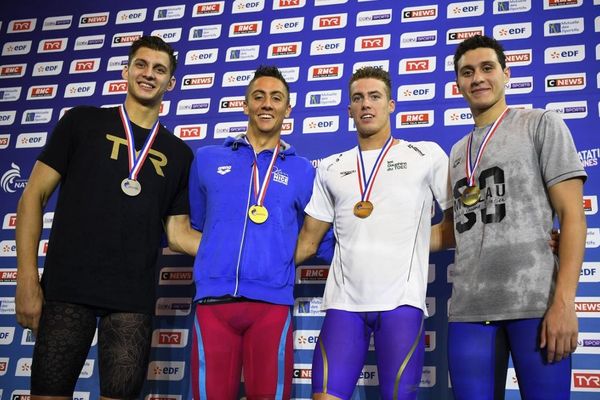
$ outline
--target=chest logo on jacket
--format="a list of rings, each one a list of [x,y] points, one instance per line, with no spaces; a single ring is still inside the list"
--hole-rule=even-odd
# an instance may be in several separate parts
[[[111,153],[110,158],[114,160],[118,160],[121,153],[127,159],[127,140],[123,138],[109,134],[107,134],[106,137],[109,141],[113,143],[112,149]],[[148,158],[154,167],[154,168],[158,176],[164,177],[163,167],[167,165],[168,161],[166,155],[154,149],[150,149],[148,154]],[[123,147],[123,152],[120,151],[121,147]],[[137,151],[136,155],[140,153]]]
[[[286,185],[288,185],[289,176],[283,171],[282,170],[275,166],[273,173],[273,181],[276,182]]]
[[[232,171],[232,166],[230,165],[223,165],[225,166],[221,166],[217,167],[217,173],[221,175],[224,175]]]
[[[387,171],[402,170],[407,169],[407,162],[396,162],[393,160],[387,160]]]

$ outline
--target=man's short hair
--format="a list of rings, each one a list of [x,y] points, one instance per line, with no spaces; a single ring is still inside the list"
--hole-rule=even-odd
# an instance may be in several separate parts
[[[371,66],[366,66],[356,70],[352,76],[349,82],[349,93],[351,96],[351,87],[354,82],[360,79],[371,78],[376,79],[382,81],[385,85],[385,89],[388,100],[391,99],[391,79],[388,71],[384,70],[383,68]]]
[[[290,89],[288,84],[284,77],[278,68],[274,66],[264,65],[260,65],[256,70],[253,77],[249,83],[246,89],[245,97],[247,101],[250,93],[251,88],[255,80],[262,77],[271,77],[280,80],[283,84],[285,88],[287,100],[288,105],[290,102]]]
[[[495,51],[499,62],[503,70],[506,68],[506,58],[503,46],[495,39],[487,36],[479,35],[475,35],[465,40],[459,44],[454,55],[454,66],[455,74],[458,75],[458,63],[461,57],[468,51],[480,48],[489,48]]]
[[[128,65],[130,65],[138,50],[143,47],[148,48],[152,50],[164,52],[169,55],[170,63],[170,75],[173,76],[177,66],[177,60],[174,54],[174,49],[167,43],[161,38],[156,36],[143,36],[131,44],[128,56]]]

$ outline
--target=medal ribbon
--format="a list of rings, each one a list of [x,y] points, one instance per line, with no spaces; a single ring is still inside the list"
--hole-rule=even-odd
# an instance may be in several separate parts
[[[263,181],[262,186],[259,186],[259,177],[258,162],[255,153],[255,160],[252,165],[253,171],[253,181],[254,193],[257,200],[256,206],[263,206],[264,200],[266,196],[266,192],[269,184],[271,173],[275,164],[275,162],[279,154],[280,146],[279,141],[273,152],[273,155],[270,162]]]
[[[365,168],[360,147],[357,147],[357,165],[359,186],[361,195],[361,201],[368,201],[377,175],[381,165],[387,153],[392,146],[393,142],[393,137],[390,135],[380,152],[370,173],[368,180],[365,180],[366,177],[364,173]]]
[[[159,131],[159,123],[158,119],[154,124],[150,131],[150,133],[147,137],[145,142],[137,157],[136,158],[135,144],[133,132],[129,118],[124,106],[125,105],[119,105],[119,113],[125,133],[127,141],[129,169],[129,179],[136,180],[139,173],[148,155],[150,149]]]
[[[474,173],[478,166],[480,162],[486,146],[489,142],[505,116],[507,114],[508,108],[506,108],[487,131],[479,148],[477,152],[474,164],[472,164],[471,154],[471,150],[473,135],[474,130],[470,133],[467,141],[466,158],[465,166],[466,170],[467,184],[468,187],[472,187],[475,186],[475,175]]]

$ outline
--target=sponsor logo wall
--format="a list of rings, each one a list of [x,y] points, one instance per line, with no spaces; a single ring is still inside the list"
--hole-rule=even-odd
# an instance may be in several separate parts
[[[283,137],[317,165],[320,158],[355,146],[355,128],[348,116],[348,80],[355,69],[370,64],[389,70],[393,80],[392,95],[398,104],[393,118],[394,136],[411,141],[433,140],[449,152],[452,144],[472,129],[473,119],[454,83],[452,56],[457,43],[480,32],[502,40],[512,72],[506,91],[509,105],[551,109],[560,114],[572,131],[579,155],[589,175],[584,191],[584,206],[588,224],[587,248],[576,305],[580,321],[579,349],[573,357],[572,400],[592,399],[600,395],[600,220],[598,210],[600,139],[597,134],[600,123],[600,4],[598,0],[506,0],[441,2],[382,0],[246,0],[182,2],[158,0],[150,4],[141,0],[90,2],[67,0],[50,4],[38,0],[0,5],[0,217],[3,222],[0,238],[0,395],[26,398],[34,337],[15,323],[16,250],[15,241],[16,206],[37,156],[56,123],[68,108],[81,104],[111,107],[123,102],[128,85],[120,77],[130,43],[145,33],[160,36],[178,50],[177,90],[168,93],[161,109],[161,122],[193,148],[222,142],[223,138],[245,132],[247,125],[242,109],[244,89],[258,64],[274,64],[280,67],[291,87],[292,113],[284,123]],[[164,251],[156,276],[158,291],[151,357],[143,393],[144,399],[189,399],[192,275],[190,258]],[[431,317],[426,322],[426,354],[418,399],[451,399],[446,357],[446,312],[452,284],[451,251],[431,256],[427,302]],[[293,398],[309,398],[312,352],[325,314],[319,309],[328,266],[310,265],[297,268],[297,298],[293,308],[295,356]],[[78,383],[76,398],[98,398],[96,345],[92,347]],[[376,360],[371,350],[353,398],[378,399]],[[52,198],[46,210],[39,252],[41,274],[55,202]],[[512,368],[507,380],[507,400],[519,399],[516,377]]]

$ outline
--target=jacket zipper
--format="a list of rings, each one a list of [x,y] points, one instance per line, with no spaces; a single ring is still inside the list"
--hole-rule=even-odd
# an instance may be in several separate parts
[[[246,211],[244,215],[244,222],[242,236],[239,248],[237,264],[236,269],[236,281],[235,285],[234,296],[238,296],[239,283],[242,252],[243,250],[245,240],[245,236],[248,220],[247,214],[246,216],[247,211]],[[250,174],[249,191],[248,189],[247,205],[245,210],[249,210],[252,190],[252,174]]]

